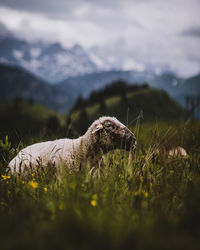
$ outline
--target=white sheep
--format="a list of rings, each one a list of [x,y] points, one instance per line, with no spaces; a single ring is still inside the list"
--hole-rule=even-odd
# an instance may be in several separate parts
[[[22,173],[26,170],[33,169],[39,166],[55,166],[56,168],[64,164],[69,168],[80,166],[82,164],[88,164],[91,166],[98,164],[101,159],[103,155],[112,150],[116,149],[135,150],[136,140],[134,134],[124,125],[115,118],[113,117],[100,117],[98,120],[94,121],[87,131],[84,135],[76,139],[61,139],[57,140],[38,143],[27,147],[20,151],[16,157],[9,163],[9,167],[12,173]]]
[[[170,158],[187,158],[188,156],[187,152],[186,151],[183,147],[177,146],[179,147],[173,148],[170,150],[169,149],[168,156]]]

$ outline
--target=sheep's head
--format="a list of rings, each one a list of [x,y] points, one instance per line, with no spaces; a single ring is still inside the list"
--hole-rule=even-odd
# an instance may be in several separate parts
[[[113,117],[101,117],[91,125],[90,130],[92,134],[96,138],[97,138],[99,145],[104,151],[108,151],[114,149],[124,149],[128,151],[130,150],[134,151],[136,144],[136,139],[133,133],[124,125],[115,118]]]

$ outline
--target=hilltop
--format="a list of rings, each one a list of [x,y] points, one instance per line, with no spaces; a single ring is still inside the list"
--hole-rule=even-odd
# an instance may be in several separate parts
[[[146,85],[138,86],[133,86],[127,85],[127,91],[121,91],[121,93],[105,97],[101,94],[103,90],[100,91],[101,98],[98,98],[97,92],[95,92],[96,98],[96,102],[91,97],[95,95],[92,92],[89,98],[82,102],[82,106],[77,108],[77,102],[75,105],[70,115],[69,114],[73,126],[75,127],[77,131],[83,133],[91,122],[99,117],[104,115],[115,116],[124,123],[134,124],[139,114],[143,118],[142,121],[145,122],[160,120],[176,120],[184,118],[185,113],[182,107],[171,98],[165,91],[151,88]],[[113,84],[113,88],[115,88],[115,84]],[[92,99],[92,102],[88,101]]]
[[[91,92],[100,90],[110,83],[120,80],[124,81],[132,85],[136,83],[139,85],[146,83],[150,86],[154,88],[165,90],[173,99],[185,108],[187,95],[194,99],[200,95],[200,75],[185,79],[178,77],[172,73],[165,73],[160,75],[156,75],[150,72],[140,72],[142,73],[131,71],[116,71],[112,70],[114,71],[101,72],[86,74],[82,76],[72,77],[65,80],[55,85],[64,92],[63,93],[69,94],[70,92],[71,103],[75,102],[76,98],[80,95],[87,99]]]

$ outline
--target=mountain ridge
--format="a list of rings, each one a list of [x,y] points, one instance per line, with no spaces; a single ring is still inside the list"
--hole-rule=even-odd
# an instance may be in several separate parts
[[[60,90],[55,86],[50,85],[42,80],[39,79],[30,73],[25,71],[19,67],[15,67],[2,64],[0,64],[0,99],[5,100],[12,100],[18,97],[25,99],[32,99],[37,102],[56,111],[62,110],[63,105],[66,106],[69,101],[68,97]]]
[[[17,66],[21,67],[50,83],[58,82],[62,80],[71,76],[81,75],[86,73],[90,73],[98,70],[97,66],[92,60],[87,52],[81,46],[76,44],[71,48],[65,49],[61,44],[57,42],[48,44],[43,42],[38,42],[30,43],[24,40],[6,34],[1,36],[0,37],[0,62],[10,65]]]
[[[9,100],[17,97],[21,97],[26,99],[31,98],[47,107],[59,112],[66,113],[72,107],[76,100],[81,94],[86,99],[92,91],[101,89],[107,85],[118,80],[123,80],[130,84],[138,83],[137,84],[147,83],[151,86],[156,88],[163,89],[169,93],[173,98],[183,106],[185,106],[187,97],[199,99],[200,93],[200,75],[195,76],[187,79],[182,79],[170,74],[166,74],[158,76],[149,73],[149,75],[144,75],[141,73],[130,71],[111,71],[87,74],[87,75],[69,78],[61,82],[54,85],[49,84],[23,69],[24,68],[9,66],[4,64],[0,64],[0,98]]]

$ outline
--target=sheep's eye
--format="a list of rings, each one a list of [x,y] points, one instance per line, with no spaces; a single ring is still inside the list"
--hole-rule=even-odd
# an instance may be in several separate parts
[[[108,121],[107,120],[104,124],[106,128],[114,128],[114,127],[113,123],[112,123]]]

